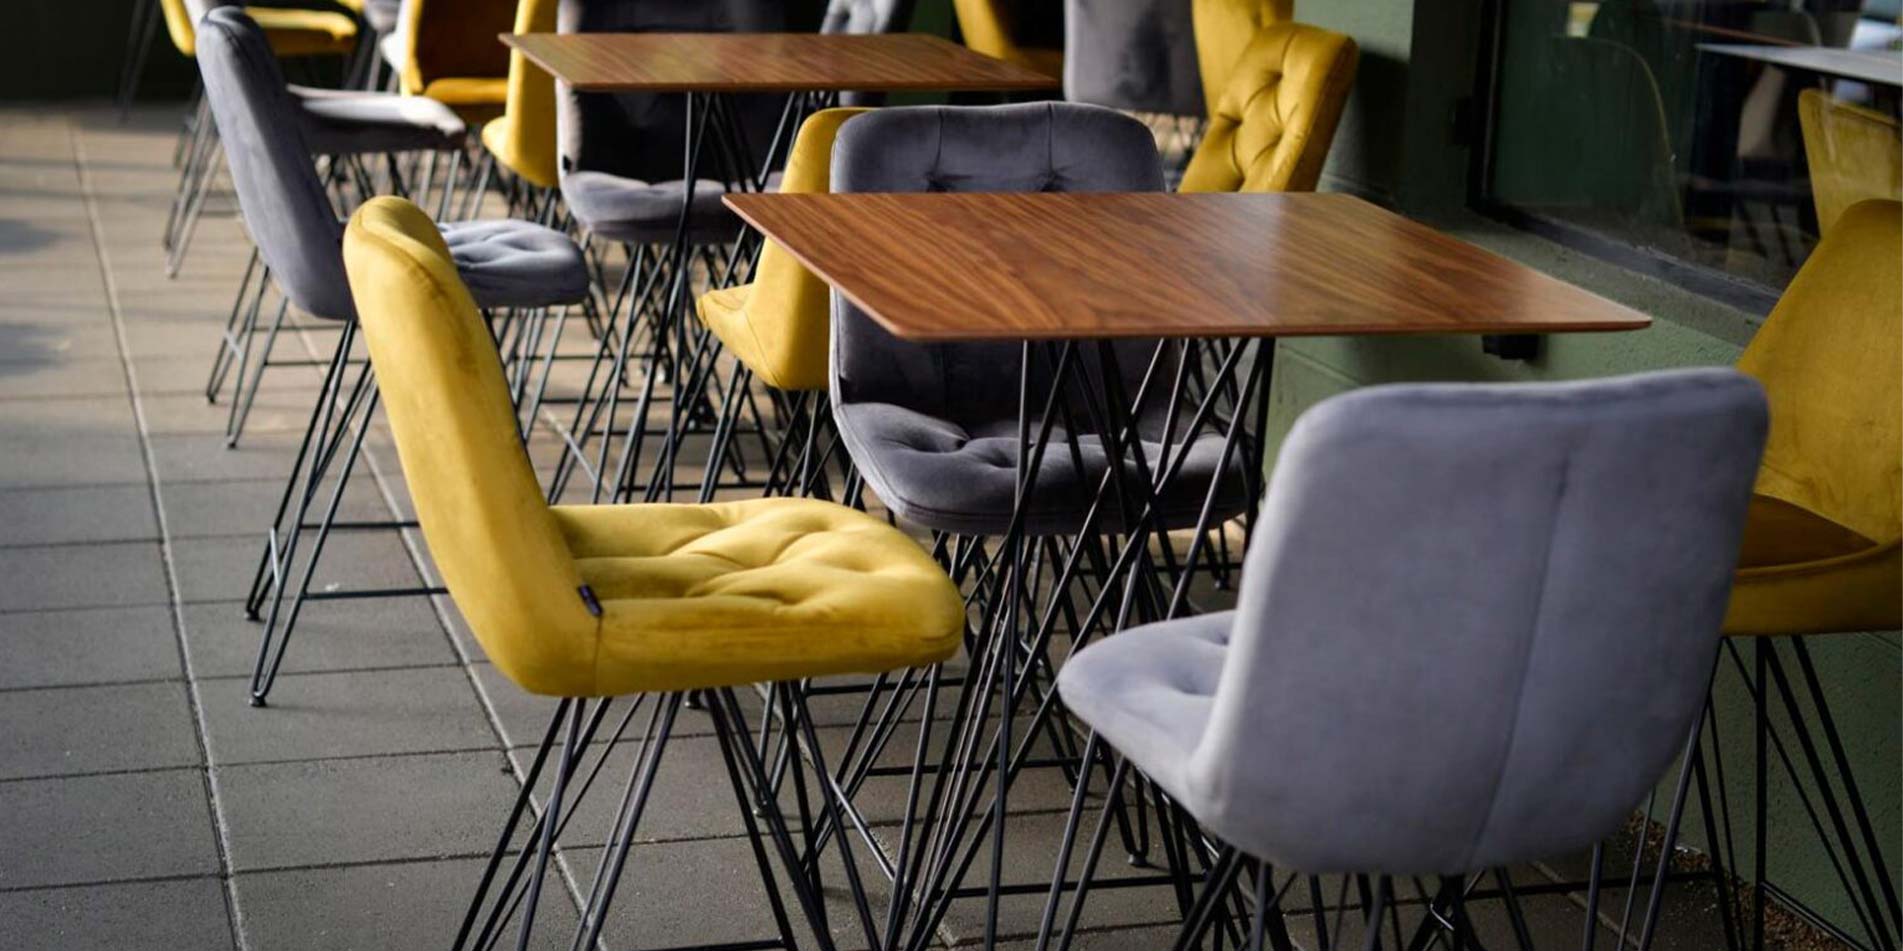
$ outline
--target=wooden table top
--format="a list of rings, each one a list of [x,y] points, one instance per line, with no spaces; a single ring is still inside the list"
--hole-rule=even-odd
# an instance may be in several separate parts
[[[1125,337],[1227,337],[1465,333],[1508,334],[1635,330],[1649,326],[1648,316],[1343,193],[1235,194],[929,193],[820,195],[732,194],[725,200],[749,223],[779,243],[895,335],[919,341]]]
[[[863,35],[796,33],[607,33],[573,34],[502,34],[500,39],[573,88],[587,92],[1020,91],[1057,89],[1061,81],[1033,70],[975,52],[934,35],[911,33]]]
[[[1815,46],[1793,46],[1763,43],[1737,44],[1700,43],[1698,49],[1711,53],[1753,60],[1815,73],[1893,87],[1903,87],[1903,57],[1894,51],[1862,50]]]

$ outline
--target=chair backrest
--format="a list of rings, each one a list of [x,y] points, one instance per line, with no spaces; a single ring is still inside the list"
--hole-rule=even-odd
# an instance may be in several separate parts
[[[405,0],[400,12],[399,32],[408,47],[399,72],[401,91],[411,95],[423,95],[432,83],[445,78],[500,78],[509,74],[509,49],[498,41],[498,34],[509,32],[517,16],[517,0]]]
[[[1205,113],[1194,28],[1190,14],[1190,0],[1066,0],[1063,90],[1066,99],[1124,110],[1196,117]]]
[[[1034,103],[991,107],[909,107],[884,109],[856,118],[841,129],[833,152],[832,185],[833,192],[1105,192],[1160,191],[1163,186],[1161,163],[1149,130],[1137,120],[1105,108],[1070,103]],[[895,403],[943,420],[1016,418],[1021,349],[1018,343],[998,342],[920,345],[899,339],[881,328],[857,306],[833,294],[832,392],[837,403],[873,402]],[[1124,373],[1140,377],[1155,343],[1128,340],[1119,345]],[[929,243],[929,234],[911,237]]]
[[[619,94],[581,93],[558,81],[557,102],[559,153],[563,171],[598,171],[650,182],[683,177],[684,107],[680,94]],[[558,31],[564,33],[617,32],[770,32],[784,28],[784,4],[777,0],[559,0]],[[759,153],[766,149],[783,97],[742,96],[737,98],[751,146]],[[703,159],[703,175],[712,175],[711,156]]]
[[[745,330],[758,341],[758,364],[749,366],[765,383],[785,391],[825,390],[828,385],[828,351],[830,335],[830,286],[811,272],[778,243],[768,239],[762,247],[744,310]],[[863,108],[832,108],[812,114],[800,127],[786,165],[780,188],[781,194],[823,194],[829,192],[832,151],[839,129],[847,120],[866,112]]]
[[[1294,22],[1282,22],[1261,29],[1234,65],[1202,141],[1186,169],[1180,190],[1188,192],[1267,191],[1311,191],[1317,184],[1355,76],[1359,50],[1352,39],[1342,34]]]
[[[161,12],[163,16],[169,39],[180,54],[189,57],[195,56],[195,20],[186,4],[186,0],[159,0]]]
[[[879,34],[905,31],[909,28],[917,0],[830,0],[823,16],[819,32],[829,34]]]
[[[433,222],[407,200],[382,196],[364,204],[351,219],[343,247],[350,285],[361,304],[361,324],[403,470],[429,549],[455,602],[487,654],[507,676],[532,692],[568,696],[592,694],[593,684],[574,682],[562,672],[592,670],[598,625],[579,592],[583,583],[571,552],[546,502],[526,455],[494,343]]]
[[[507,95],[503,128],[512,171],[537,187],[552,188],[559,184],[559,168],[556,156],[556,104],[555,81],[549,73],[528,60],[522,52],[511,49],[509,57]],[[514,33],[554,33],[557,25],[557,0],[520,0],[516,13]]]
[[[1232,72],[1258,32],[1269,25],[1293,19],[1293,0],[1191,0],[1192,24],[1204,105],[1204,115],[1214,115]]]
[[[1189,804],[1207,829],[1250,852],[1297,871],[1317,873],[1453,874],[1571,853],[1620,827],[1684,744],[1708,683],[1766,423],[1765,399],[1756,383],[1730,369],[1709,368],[1576,383],[1523,385],[1405,385],[1368,388],[1330,399],[1298,418],[1282,447],[1246,561],[1236,616],[1209,723],[1183,778],[1204,801]]]
[[[1757,491],[1824,517],[1874,541],[1887,544],[1903,536],[1903,374],[1903,203],[1871,199],[1852,206],[1839,217],[1806,260],[1738,362],[1738,368],[1761,382],[1768,393],[1774,422]]]
[[[261,29],[238,7],[221,7],[210,12],[197,26],[197,61],[248,232],[279,287],[295,305],[314,316],[348,320],[355,315],[339,252],[343,227],[317,173],[281,70]]]
[[[974,51],[997,58],[1028,64],[1027,49],[1061,49],[1064,43],[1063,0],[952,0],[953,10],[964,44]]]
[[[1799,93],[1799,116],[1820,233],[1826,233],[1847,208],[1860,201],[1873,198],[1895,200],[1903,197],[1903,130],[1895,117],[1833,98],[1820,89],[1806,89]]]

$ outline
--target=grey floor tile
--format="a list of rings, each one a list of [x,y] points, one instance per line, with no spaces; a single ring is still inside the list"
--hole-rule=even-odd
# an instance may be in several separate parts
[[[485,865],[479,858],[454,860],[393,863],[291,871],[244,873],[234,878],[239,910],[248,946],[271,951],[323,951],[376,948],[405,949],[448,947],[459,927]],[[530,947],[550,951],[569,948],[576,917],[566,893],[550,889],[537,916],[538,927]],[[514,948],[515,932],[510,930],[503,946]]]
[[[779,937],[752,849],[744,838],[639,845],[629,851],[604,930],[608,945],[616,947],[661,947],[775,939]],[[569,852],[571,866],[583,884],[593,884],[601,850],[587,849]],[[798,906],[787,896],[785,908],[801,946],[811,946],[811,931]],[[776,878],[784,878],[777,864],[773,867]],[[864,946],[863,939],[843,946]]]
[[[220,333],[215,328],[202,336],[202,353],[163,356],[135,354],[133,360],[134,387],[143,395],[196,395],[208,411],[223,413],[227,406],[232,384],[228,381],[217,404],[204,403],[203,397]],[[322,375],[321,368],[294,366],[273,367],[265,373],[259,388],[261,392],[295,391],[309,394],[313,400]]]
[[[237,448],[227,448],[223,435],[211,434],[155,435],[149,442],[161,484],[167,486],[181,482],[224,482],[234,480],[255,480],[286,479],[291,474],[301,434],[257,433],[246,435]]]
[[[0,409],[0,457],[8,461],[0,470],[0,487],[137,483],[147,482],[144,461],[128,402],[122,399],[9,400]]]
[[[158,534],[150,488],[145,483],[128,485],[25,489],[0,489],[0,546],[112,541],[157,540]]]
[[[153,951],[157,949],[220,951],[234,947],[223,885],[215,876],[172,881],[142,882],[0,893],[0,920],[5,922],[5,941],[10,947],[67,951]]]
[[[183,682],[154,683],[42,689],[0,692],[0,722],[8,725],[0,734],[0,780],[85,773],[192,766],[201,764],[195,726]]]
[[[201,684],[211,758],[218,765],[258,762],[494,748],[497,743],[462,667],[431,668],[283,675],[277,680],[267,708],[250,707],[247,679],[208,681]]]
[[[228,829],[232,868],[241,871],[336,863],[479,855],[489,851],[518,789],[499,752],[379,757],[300,763],[220,767],[213,771]]]
[[[201,393],[153,394],[142,397],[142,406],[148,431],[154,434],[224,434],[229,418],[230,389],[218,404],[208,403]],[[302,434],[310,419],[317,397],[315,389],[262,389],[253,399],[243,430],[244,434],[287,433]]]
[[[182,677],[170,608],[156,605],[147,607],[96,609],[0,614],[0,689],[145,680]]]
[[[43,343],[38,351],[26,353],[15,352],[0,359],[0,398],[26,398],[92,396],[123,398],[128,390],[122,362],[115,356],[78,355]],[[6,331],[0,329],[0,337],[6,336]]]
[[[219,870],[202,772],[196,769],[0,782],[0,850],[0,888],[105,882],[141,878],[214,874]]]
[[[350,600],[314,604],[301,616],[281,669],[283,673],[456,664],[457,660],[425,598]],[[264,625],[244,617],[241,601],[188,604],[184,607],[185,633],[197,677],[250,676]]]
[[[715,738],[709,737],[675,738],[667,747],[635,839],[648,842],[742,835],[745,829]],[[594,769],[594,758],[606,752],[608,761],[596,783],[579,802],[575,803],[563,844],[575,847],[597,846],[608,840],[640,749],[639,743],[625,742],[592,750],[587,769]],[[533,760],[533,749],[512,750],[519,768],[526,769]],[[546,768],[536,787],[542,795],[551,788],[554,770]],[[629,728],[631,737],[638,737],[647,721],[645,708]],[[608,718],[604,731],[612,727],[618,716]]]
[[[160,497],[165,510],[168,531],[174,538],[249,535],[262,539],[283,495],[286,480],[281,478],[243,481],[166,483]],[[339,510],[339,518],[351,520],[381,520],[391,518],[371,479],[363,479],[350,482]],[[321,503],[328,504],[328,494],[324,494]]]
[[[370,532],[334,532],[328,540],[313,577],[312,592],[417,587],[419,581],[410,558],[394,532],[378,531]],[[180,600],[186,603],[239,600],[247,596],[265,546],[262,533],[250,536],[180,539],[174,542],[173,555],[177,570]],[[329,606],[318,602],[307,602],[306,612],[318,612]],[[301,556],[292,576],[300,576],[305,562]]]
[[[0,548],[0,601],[0,612],[90,607],[132,606],[167,603],[169,597],[160,549],[156,543],[142,542]]]

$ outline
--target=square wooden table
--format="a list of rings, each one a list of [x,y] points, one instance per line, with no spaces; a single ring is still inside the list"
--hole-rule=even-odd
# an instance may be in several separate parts
[[[576,90],[588,92],[755,92],[1044,91],[1059,88],[1060,79],[973,51],[934,35],[911,33],[861,35],[798,33],[613,33],[557,34],[502,34],[501,40]]]
[[[917,341],[1131,337],[1265,337],[1458,333],[1515,334],[1636,330],[1651,324],[1643,314],[1349,195],[1307,193],[1265,194],[917,193],[821,195],[730,194],[725,200],[742,218],[782,246],[896,336]]]

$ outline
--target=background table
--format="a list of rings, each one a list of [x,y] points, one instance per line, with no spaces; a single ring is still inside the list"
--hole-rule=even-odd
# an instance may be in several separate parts
[[[1903,87],[1903,55],[1893,51],[1887,52],[1845,49],[1832,47],[1753,44],[1708,44],[1699,44],[1699,50],[1709,53],[1740,58],[1831,77],[1896,88]]]

